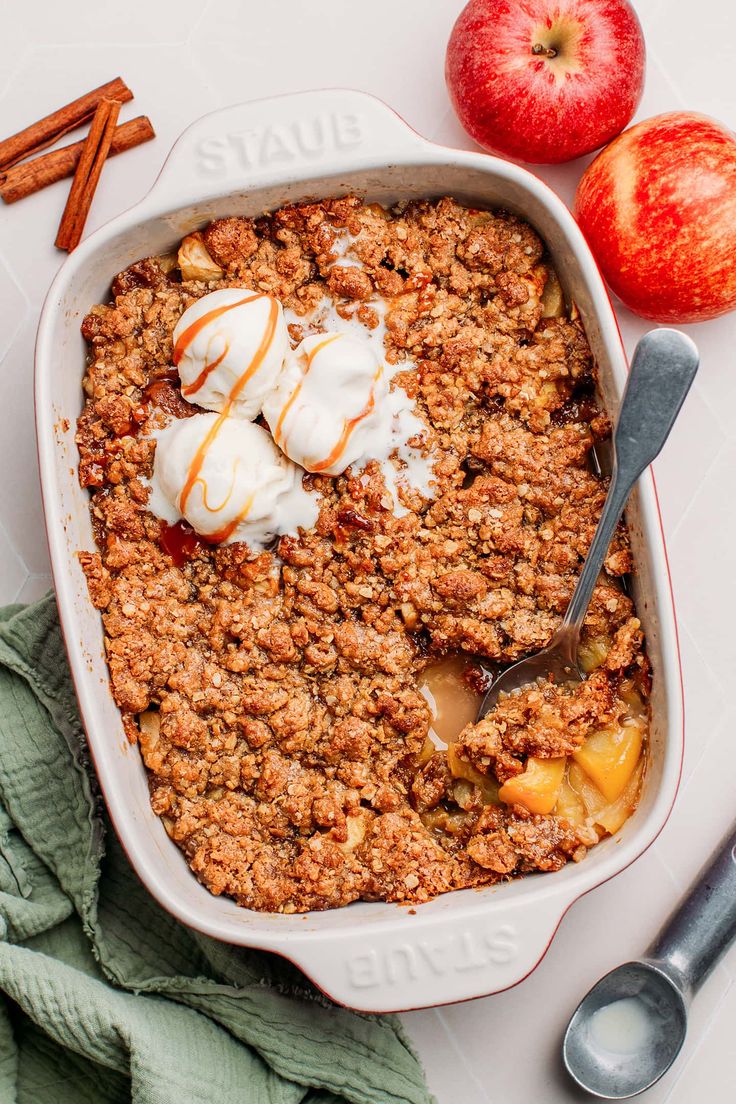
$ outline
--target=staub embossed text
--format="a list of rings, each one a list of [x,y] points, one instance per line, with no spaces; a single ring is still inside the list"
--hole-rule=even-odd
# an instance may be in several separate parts
[[[516,931],[511,925],[501,925],[494,929],[479,933],[466,931],[444,936],[399,943],[385,950],[372,950],[356,956],[347,962],[348,977],[354,987],[364,989],[387,984],[392,985],[418,980],[429,975],[440,976],[507,964],[515,958],[518,950]]]
[[[195,148],[195,167],[198,174],[213,178],[224,178],[233,169],[269,167],[307,158],[317,158],[326,154],[354,149],[362,141],[364,129],[362,117],[356,113],[324,112],[315,116],[283,124],[275,123],[202,139]]]

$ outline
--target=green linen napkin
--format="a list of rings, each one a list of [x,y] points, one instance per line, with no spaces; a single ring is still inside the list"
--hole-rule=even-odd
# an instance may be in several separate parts
[[[0,609],[0,1101],[4,1104],[201,1104],[338,1104],[344,1100],[361,1104],[427,1104],[430,1100],[417,1058],[395,1017],[361,1015],[336,1007],[319,994],[295,968],[273,955],[230,947],[197,934],[177,923],[155,903],[137,880],[107,822],[90,765],[73,694],[53,598],[47,597],[34,606]]]

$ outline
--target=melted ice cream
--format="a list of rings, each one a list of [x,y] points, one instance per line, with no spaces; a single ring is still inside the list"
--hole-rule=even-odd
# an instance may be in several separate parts
[[[173,332],[174,364],[180,374],[182,395],[189,401],[205,408],[253,420],[261,411],[264,399],[274,386],[289,347],[288,334],[280,302],[268,295],[241,288],[227,288],[212,292],[199,299],[183,313]]]
[[[148,506],[150,510],[169,524],[183,518],[201,535],[213,544],[245,541],[253,547],[263,547],[276,535],[314,526],[318,512],[318,498],[302,488],[302,472],[276,448],[269,433],[251,422],[213,413],[202,413],[189,418],[177,420],[156,433],[157,444]]]

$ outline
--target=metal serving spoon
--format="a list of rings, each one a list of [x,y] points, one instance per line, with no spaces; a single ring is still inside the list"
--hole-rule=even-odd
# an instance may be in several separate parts
[[[644,959],[619,966],[598,982],[580,1002],[570,1021],[563,1042],[563,1059],[570,1076],[586,1091],[605,1100],[624,1100],[649,1088],[662,1077],[676,1059],[686,1036],[688,1004],[736,936],[736,831],[732,830],[709,866],[705,868]]]
[[[693,381],[698,365],[698,354],[695,344],[685,335],[672,329],[658,329],[648,333],[637,344],[621,403],[613,441],[613,469],[609,489],[595,534],[572,597],[562,622],[545,649],[512,665],[496,678],[483,699],[478,714],[478,721],[496,704],[499,695],[550,677],[559,682],[583,682],[584,676],[578,667],[577,652],[581,629],[596,583],[621,514],[636,481],[663,447]]]

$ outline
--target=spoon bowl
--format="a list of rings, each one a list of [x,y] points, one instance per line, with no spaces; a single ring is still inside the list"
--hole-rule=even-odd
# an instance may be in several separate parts
[[[684,1042],[687,1024],[687,1006],[683,995],[670,977],[653,962],[634,961],[619,966],[601,979],[581,1001],[571,1019],[563,1040],[563,1059],[568,1072],[581,1088],[600,1099],[621,1100],[641,1093],[657,1082],[672,1065]]]
[[[479,721],[492,709],[501,696],[529,686],[536,682],[554,681],[557,685],[571,683],[581,682],[585,679],[578,665],[576,652],[578,637],[564,630],[557,633],[543,650],[518,661],[504,670],[493,681],[481,703],[477,717]]]

